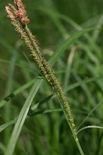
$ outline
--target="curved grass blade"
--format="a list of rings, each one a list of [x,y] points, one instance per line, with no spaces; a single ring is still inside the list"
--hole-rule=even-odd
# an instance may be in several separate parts
[[[94,81],[98,80],[103,79],[103,77],[101,76],[99,77],[95,77],[84,80],[82,80],[79,82],[77,82],[63,89],[66,91],[69,91],[85,83],[93,82]]]
[[[102,102],[103,104],[103,98],[90,112],[80,125],[77,127],[80,128],[80,127],[88,118],[98,107]]]
[[[63,111],[60,107],[59,109],[47,109],[35,112],[30,114],[29,116],[34,116],[35,115],[48,113],[54,112],[58,112]]]
[[[31,109],[29,110],[33,111],[40,106],[45,103],[52,99],[52,98],[54,94],[51,94],[51,95],[45,98],[45,99],[31,107]]]
[[[30,92],[27,99],[26,100],[22,109],[19,116],[17,121],[16,123],[13,131],[9,142],[6,150],[5,155],[12,155],[14,151],[17,141],[23,126],[25,120],[31,104],[34,97],[38,90],[38,89],[40,86],[43,80],[43,77],[41,80],[41,77],[39,77],[34,84],[31,90],[30,91]]]
[[[1,132],[5,129],[11,125],[15,124],[17,120],[17,117],[11,121],[0,126],[0,132]]]
[[[14,97],[21,92],[26,89],[33,84],[36,79],[34,79],[32,80],[19,88],[12,93],[2,100],[0,102],[0,108],[6,104],[6,102],[7,102],[13,98]]]
[[[77,32],[72,35],[66,40],[64,42],[53,54],[48,61],[48,62],[50,65],[52,67],[62,54],[73,42],[85,33],[93,30],[97,28],[87,28],[89,29],[85,29]]]
[[[11,55],[10,62],[11,60],[11,62],[8,69],[8,77],[6,81],[5,95],[11,94],[10,93],[13,89],[14,78],[15,66],[16,65],[14,65],[17,60],[18,56],[18,53],[20,46],[18,46],[17,42],[14,47],[14,49]],[[11,114],[11,110],[10,106],[11,108],[11,103],[7,104],[4,108],[5,117],[4,118],[5,122],[9,122],[11,118],[10,119]],[[9,130],[5,130],[4,134],[5,134],[4,138],[5,137],[4,141],[7,142],[9,140],[9,136],[11,132],[10,129]]]
[[[103,127],[97,126],[87,126],[85,127],[84,127],[77,132],[77,134],[81,132],[83,130],[90,128],[96,128],[103,129]]]

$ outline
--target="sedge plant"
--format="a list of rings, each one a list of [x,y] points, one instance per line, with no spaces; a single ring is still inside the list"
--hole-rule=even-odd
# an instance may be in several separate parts
[[[55,74],[54,71],[41,53],[40,49],[38,45],[38,42],[35,36],[34,37],[28,27],[28,25],[29,21],[30,21],[26,15],[26,11],[23,4],[21,0],[13,0],[17,8],[16,8],[11,4],[10,3],[7,7],[6,5],[6,11],[8,15],[8,16],[11,20],[11,22],[15,29],[19,34],[21,38],[25,44],[30,53],[30,54],[39,68],[40,70],[40,77],[44,77],[46,79],[53,89],[58,95],[60,101],[60,105],[64,113],[65,117],[73,135],[75,141],[79,150],[81,155],[84,155],[83,151],[79,142],[77,135],[77,133],[74,121],[72,114],[71,109],[68,102],[67,98],[64,92],[62,87],[61,87],[60,83]],[[5,154],[5,155],[9,155],[8,154],[9,143]],[[12,149],[9,154],[12,154],[14,150],[15,146],[13,146]]]

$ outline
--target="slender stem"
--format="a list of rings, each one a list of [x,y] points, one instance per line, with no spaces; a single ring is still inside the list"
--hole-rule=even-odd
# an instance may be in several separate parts
[[[80,152],[81,155],[84,155],[84,153],[79,142],[79,140],[76,140],[76,143]]]

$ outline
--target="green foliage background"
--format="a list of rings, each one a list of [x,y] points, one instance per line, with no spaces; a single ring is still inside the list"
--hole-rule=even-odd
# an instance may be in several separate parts
[[[103,102],[101,102],[103,98],[103,37],[103,33],[95,29],[87,34],[85,34],[72,44],[64,53],[53,67],[60,82],[64,89],[69,86],[73,87],[76,82],[79,86],[72,89],[66,92],[66,95],[70,104],[77,129],[77,131],[79,126],[84,120],[84,122],[80,128],[90,125],[103,127]],[[28,26],[39,41],[41,50],[47,60],[48,60],[53,52],[70,36],[77,31],[86,28],[93,27],[102,28],[103,22],[103,16],[102,12],[103,4],[103,0],[78,0],[28,0],[22,1],[25,5],[30,22]],[[75,155],[79,155],[79,152],[75,143],[73,137],[62,112],[53,112],[52,110],[60,108],[58,98],[54,97],[53,98],[41,105],[37,110],[37,111],[50,109],[52,113],[48,113],[36,115],[27,119],[24,125],[14,153],[14,155],[20,154],[31,155],[42,155],[46,154],[53,155],[68,155],[66,154]],[[12,26],[9,19],[5,11],[5,6],[14,2],[6,0],[4,1],[0,0],[0,72],[0,100],[4,99],[5,97],[37,77],[39,71],[33,60],[29,54],[28,50],[26,49],[17,33]],[[102,129],[94,128],[89,128],[81,131],[78,135],[80,142],[85,154],[96,155],[103,155],[103,133]],[[4,106],[0,108],[0,125],[9,122],[19,115],[19,113],[28,95],[31,85],[30,87],[21,92],[8,102]],[[40,102],[53,93],[51,88],[45,79],[34,99],[32,105]],[[0,132],[0,154],[4,154],[13,129],[13,125],[8,128]],[[89,79],[91,78],[95,78],[92,82],[86,83],[80,81]],[[32,65],[28,62],[23,53],[24,52],[29,59]],[[73,52],[73,47],[80,47],[77,49]],[[69,59],[72,53],[74,58]]]

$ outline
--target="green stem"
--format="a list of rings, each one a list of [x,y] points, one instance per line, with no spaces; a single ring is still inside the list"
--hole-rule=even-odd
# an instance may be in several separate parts
[[[84,155],[84,153],[79,142],[79,140],[76,140],[76,143],[80,152],[81,155]]]

